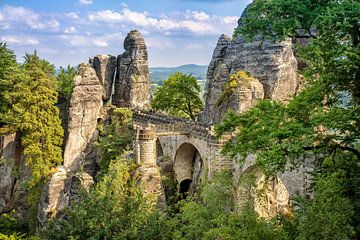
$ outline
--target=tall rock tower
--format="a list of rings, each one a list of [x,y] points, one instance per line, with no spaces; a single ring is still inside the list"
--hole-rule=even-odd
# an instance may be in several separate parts
[[[69,112],[69,121],[66,142],[64,152],[64,161],[62,166],[58,166],[57,171],[51,178],[44,188],[39,206],[38,217],[38,224],[41,229],[45,221],[52,217],[62,217],[63,211],[73,200],[79,184],[86,188],[93,184],[97,169],[98,152],[94,144],[98,139],[100,132],[98,128],[101,124],[106,124],[108,117],[108,109],[107,102],[112,101],[114,105],[121,107],[142,108],[146,108],[150,106],[150,85],[148,65],[148,57],[144,39],[138,31],[134,30],[129,33],[124,41],[125,52],[117,57],[109,55],[98,55],[90,59],[88,63],[83,63],[78,66],[78,71],[74,83],[74,88],[71,98]],[[113,83],[115,77],[115,89],[113,89]],[[0,199],[0,210],[2,204]],[[0,190],[2,190],[1,183]]]
[[[115,79],[115,92],[112,101],[113,105],[121,107],[125,107],[147,109],[150,105],[150,96],[151,84],[149,76],[148,61],[148,56],[146,46],[143,38],[139,31],[133,29],[127,36],[124,42],[124,46],[125,52],[117,57],[117,71]]]
[[[297,92],[299,83],[298,72],[298,62],[294,55],[292,40],[288,39],[280,43],[274,43],[267,41],[263,41],[260,37],[256,38],[251,42],[247,42],[245,38],[241,36],[232,39],[226,35],[222,35],[219,40],[213,54],[208,70],[204,96],[205,100],[205,107],[200,117],[200,120],[207,123],[214,124],[219,122],[228,109],[238,110],[237,101],[218,103],[224,91],[225,85],[228,81],[231,74],[240,71],[244,71],[250,73],[251,77],[257,79],[263,86],[264,98],[277,100],[286,102],[292,98]],[[246,16],[246,9],[238,22],[240,26],[243,20]],[[241,91],[241,85],[238,90]]]

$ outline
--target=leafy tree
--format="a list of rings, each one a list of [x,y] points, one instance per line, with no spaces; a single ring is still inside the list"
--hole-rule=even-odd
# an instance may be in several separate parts
[[[218,128],[218,132],[231,131],[237,129],[241,130],[232,148],[229,144],[224,151],[243,155],[256,149],[263,150],[258,154],[259,160],[268,163],[276,168],[283,168],[286,161],[284,157],[288,159],[293,159],[309,150],[330,154],[337,150],[349,151],[360,160],[360,155],[355,145],[356,141],[360,136],[359,121],[360,113],[358,96],[360,63],[359,26],[360,3],[356,1],[303,1],[293,0],[289,1],[281,0],[268,1],[264,0],[257,0],[248,8],[246,17],[237,32],[251,39],[259,34],[272,40],[281,40],[287,37],[302,38],[308,39],[307,46],[297,48],[301,57],[307,62],[308,66],[304,73],[307,80],[307,88],[288,105],[267,101],[261,103],[249,112],[238,117],[233,114],[229,114],[227,119]],[[346,92],[348,101],[344,104],[344,96]]]
[[[109,171],[94,188],[88,193],[84,191],[77,202],[72,204],[66,211],[66,218],[60,220],[56,220],[48,224],[46,231],[43,232],[43,236],[47,239],[137,239],[137,230],[146,220],[150,209],[137,184],[137,179],[133,174],[136,165],[123,158],[116,159],[118,160],[110,162]]]
[[[70,100],[74,85],[74,79],[76,74],[76,70],[75,68],[68,65],[66,69],[65,69],[62,67],[60,67],[60,71],[57,77],[59,96],[60,98],[64,98],[66,102],[69,102]]]
[[[339,165],[345,159],[349,162],[360,162],[360,156],[358,140],[360,138],[360,90],[360,33],[359,28],[360,2],[348,0],[337,1],[263,0],[256,0],[248,7],[246,16],[240,25],[235,31],[235,35],[241,34],[249,39],[260,36],[267,40],[279,41],[291,36],[297,42],[306,43],[297,46],[297,54],[305,61],[307,66],[302,73],[306,79],[306,88],[287,105],[266,99],[249,111],[241,114],[229,113],[217,128],[219,134],[229,131],[235,131],[237,136],[225,145],[224,152],[236,156],[240,156],[241,161],[250,153],[256,153],[258,163],[264,167],[268,174],[274,174],[284,169],[287,162],[296,164],[300,156],[308,153],[317,155],[317,171],[326,171],[330,174],[342,169],[346,172],[342,176],[342,181],[349,183],[344,192],[345,196],[356,212],[360,213],[358,189],[360,185],[349,177],[359,179],[359,173]],[[345,239],[349,238],[351,234],[347,227],[348,222],[343,220],[344,216],[338,213],[342,210],[328,211],[327,218],[332,219],[340,218],[338,223],[330,222],[318,229],[320,235],[329,229],[334,229],[344,226],[344,231],[340,232]],[[326,207],[325,201],[315,197],[312,210],[303,214],[321,215]],[[315,187],[315,196],[320,196],[327,193],[333,186],[327,185],[319,181],[319,187]],[[353,226],[359,229],[359,219],[350,215],[346,217],[353,220]],[[334,200],[341,207],[345,200],[340,197]],[[300,231],[305,231],[303,236],[308,236],[304,226]],[[358,238],[360,233],[358,229],[356,234]]]
[[[110,111],[110,121],[108,125],[101,131],[101,135],[97,145],[100,154],[100,158],[99,162],[101,174],[107,173],[109,166],[110,162],[116,159],[127,151],[129,151],[132,143],[133,137],[133,131],[131,123],[132,117],[132,110],[125,108],[115,108]]]
[[[4,124],[4,115],[8,112],[11,107],[12,101],[6,93],[12,90],[15,83],[19,78],[21,78],[20,74],[20,70],[19,66],[16,61],[16,57],[13,51],[7,48],[6,43],[0,43],[0,124]]]
[[[59,111],[55,105],[57,101],[55,70],[54,66],[45,60],[40,59],[36,54],[26,54],[24,63],[22,69],[24,76],[21,80],[16,81],[12,91],[7,91],[3,94],[12,101],[11,109],[5,116],[4,120],[8,127],[14,131],[21,133],[21,145],[24,151],[26,165],[30,168],[31,175],[27,182],[27,189],[29,193],[28,200],[30,204],[33,216],[36,214],[38,201],[40,196],[43,185],[50,175],[52,168],[62,162],[61,146],[63,139],[63,133],[59,116]]]
[[[340,173],[333,173],[327,176],[320,175],[315,184],[315,196],[312,202],[311,202],[302,209],[303,213],[299,215],[298,231],[299,235],[296,239],[300,240],[333,239],[350,239],[354,233],[353,227],[351,225],[351,216],[354,214],[351,202],[343,195],[344,189],[343,182],[343,178]]]
[[[191,119],[195,121],[197,115],[203,107],[203,103],[199,95],[200,93],[200,87],[198,84],[196,79],[190,75],[186,75],[179,72],[170,75],[168,79],[163,81],[163,85],[158,87],[155,91],[154,98],[152,102],[152,108],[159,110],[163,110],[171,114],[182,117],[186,117]]]

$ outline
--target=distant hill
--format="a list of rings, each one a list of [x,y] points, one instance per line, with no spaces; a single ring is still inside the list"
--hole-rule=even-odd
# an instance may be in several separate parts
[[[182,65],[178,67],[154,67],[149,69],[150,73],[151,81],[154,83],[161,85],[162,81],[168,78],[169,75],[174,73],[177,72],[181,72],[185,74],[190,74],[199,80],[205,80],[206,78],[207,70],[208,66],[206,65],[202,65],[189,64],[185,65]]]

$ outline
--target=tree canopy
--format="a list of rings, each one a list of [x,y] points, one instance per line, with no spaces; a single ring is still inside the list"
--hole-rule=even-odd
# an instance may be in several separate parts
[[[38,202],[43,185],[47,180],[50,175],[53,168],[62,162],[62,152],[61,147],[63,140],[63,132],[59,115],[59,110],[55,105],[58,97],[55,74],[55,67],[45,60],[41,59],[36,53],[32,54],[26,54],[23,65],[17,65],[15,58],[11,51],[6,49],[6,45],[1,44],[1,48],[0,59],[8,59],[1,68],[6,69],[1,74],[5,73],[2,80],[1,91],[1,96],[6,104],[1,115],[1,120],[7,129],[12,132],[16,132],[20,137],[26,166],[29,168],[30,176],[26,181],[26,187],[29,193],[28,200],[31,209],[32,217],[36,215]],[[14,73],[8,72],[13,69]],[[19,171],[19,169],[14,169],[14,171]]]
[[[154,97],[152,103],[152,107],[157,110],[162,110],[168,113],[176,116],[185,117],[195,120],[198,114],[203,108],[203,103],[200,97],[200,87],[198,84],[196,79],[190,75],[183,74],[183,73],[178,72],[170,75],[168,79],[163,81],[163,85],[158,87],[155,91]]]
[[[239,115],[232,112],[228,113],[223,122],[217,126],[217,132],[221,134],[228,131],[237,133],[235,137],[225,145],[223,151],[243,161],[249,153],[256,153],[258,164],[270,175],[274,175],[280,171],[284,171],[287,163],[292,163],[296,168],[304,155],[311,154],[316,157],[314,177],[321,179],[315,182],[315,198],[299,220],[302,227],[299,239],[307,239],[312,234],[306,221],[314,221],[317,214],[328,221],[326,226],[317,225],[316,237],[311,239],[319,239],[330,233],[329,229],[339,229],[338,233],[341,239],[349,239],[353,233],[351,229],[356,229],[356,236],[360,236],[359,225],[359,180],[359,170],[360,154],[359,150],[360,128],[360,40],[360,2],[349,0],[334,1],[292,0],[255,0],[247,9],[246,16],[234,33],[235,36],[240,35],[250,39],[262,36],[264,41],[280,41],[290,37],[297,44],[295,49],[298,59],[306,63],[305,69],[300,72],[305,78],[305,87],[293,100],[286,104],[270,100],[264,100],[248,111]],[[321,216],[327,204],[333,204],[339,207],[349,205],[351,209],[328,211],[327,215]],[[329,188],[337,189],[333,196],[337,197],[324,200],[322,194],[328,194]],[[331,174],[341,176],[339,182],[327,177]],[[321,178],[333,181],[334,186],[326,185]],[[352,207],[358,213],[353,214]]]

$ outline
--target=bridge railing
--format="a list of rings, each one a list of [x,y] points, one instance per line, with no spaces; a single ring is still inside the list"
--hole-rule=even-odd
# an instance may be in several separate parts
[[[153,111],[135,110],[133,114],[133,122],[143,124],[151,124],[156,126],[158,133],[165,132],[174,133],[178,133],[182,135],[189,135],[206,140],[207,141],[216,144],[221,144],[226,140],[230,139],[231,135],[225,135],[219,139],[216,135],[214,131],[214,126],[209,124],[196,122],[188,119],[172,116],[167,115]]]

